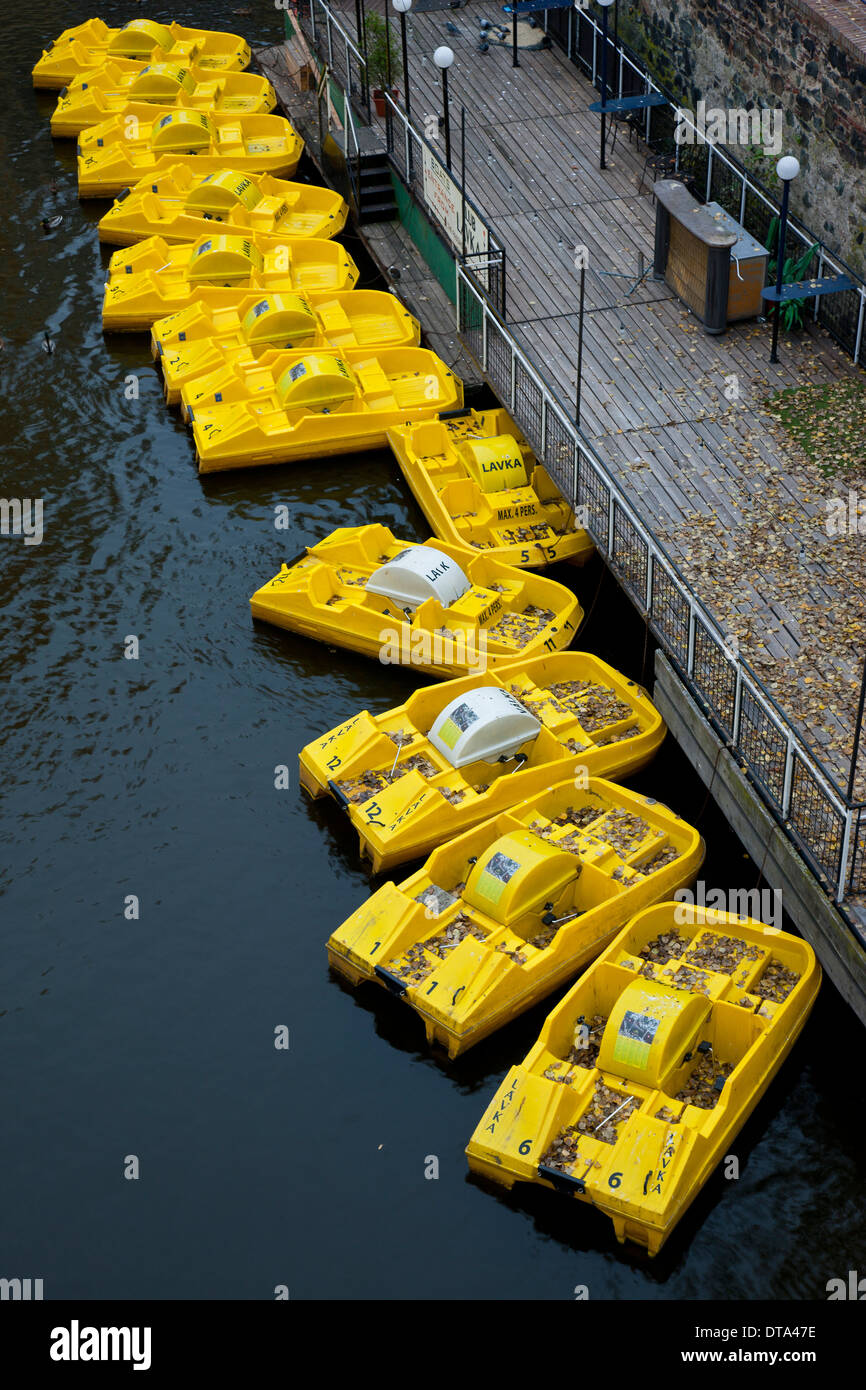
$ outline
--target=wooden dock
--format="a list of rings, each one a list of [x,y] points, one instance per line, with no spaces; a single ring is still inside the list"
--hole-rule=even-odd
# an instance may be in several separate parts
[[[567,407],[574,401],[577,359],[579,275],[575,267],[575,246],[588,251],[581,426],[700,597],[837,779],[845,785],[866,635],[863,601],[864,562],[856,547],[825,534],[825,503],[849,483],[819,474],[764,410],[767,397],[784,388],[831,383],[861,373],[821,330],[781,336],[779,366],[769,365],[770,326],[758,322],[735,325],[723,337],[711,338],[665,285],[640,276],[653,254],[654,205],[644,143],[620,129],[605,173],[598,169],[599,117],[587,108],[599,94],[557,47],[520,52],[520,66],[514,69],[509,41],[478,51],[479,20],[504,23],[501,9],[472,0],[470,6],[409,15],[409,89],[414,120],[434,132],[442,105],[440,75],[431,58],[436,46],[446,43],[456,53],[449,80],[453,167],[458,170],[460,110],[466,108],[466,189],[507,251],[508,325],[536,369]],[[354,0],[342,0],[336,12],[349,34],[355,34]],[[866,796],[866,777],[859,778],[858,791]]]

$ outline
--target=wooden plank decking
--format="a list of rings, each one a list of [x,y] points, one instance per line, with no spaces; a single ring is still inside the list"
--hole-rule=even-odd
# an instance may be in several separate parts
[[[844,786],[863,654],[866,649],[862,558],[824,533],[824,502],[848,485],[819,475],[768,417],[763,402],[780,388],[836,382],[859,371],[823,332],[782,335],[779,365],[769,365],[770,326],[753,322],[734,326],[721,338],[710,338],[666,286],[647,277],[635,290],[641,254],[648,265],[653,253],[654,204],[649,174],[640,188],[647,148],[620,130],[605,173],[598,169],[599,118],[587,109],[598,93],[558,48],[520,52],[520,68],[512,68],[510,47],[492,44],[485,54],[476,47],[481,18],[503,23],[501,9],[472,1],[468,8],[411,14],[408,25],[411,104],[415,123],[434,129],[441,106],[440,75],[431,58],[438,44],[449,44],[456,56],[449,74],[453,169],[459,170],[459,109],[466,107],[466,189],[507,250],[509,327],[533,364],[567,407],[575,397],[579,278],[574,265],[575,245],[588,247],[581,426],[714,616],[760,673],[767,686]],[[339,21],[354,35],[354,3],[342,0]],[[737,378],[738,400],[727,399],[731,376]]]

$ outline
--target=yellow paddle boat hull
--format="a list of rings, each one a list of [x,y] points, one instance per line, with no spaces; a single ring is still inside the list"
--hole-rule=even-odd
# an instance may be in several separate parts
[[[386,526],[373,524],[354,528],[339,528],[259,589],[251,598],[252,616],[321,641],[367,655],[385,664],[405,665],[428,671],[442,679],[470,674],[523,654],[526,658],[568,647],[584,615],[577,599],[567,588],[545,578],[498,564],[486,557],[430,540],[420,547],[395,538]],[[391,577],[415,569],[420,587],[414,609],[403,610],[399,602],[382,591],[398,589]]]
[[[256,238],[215,235],[194,243],[170,245],[158,236],[112,254],[104,296],[102,318],[104,331],[149,331],[155,321],[200,301],[213,310],[236,307],[256,291],[263,298],[262,291],[294,292],[313,299],[353,288],[360,271],[341,243],[314,239],[262,245]]]
[[[328,939],[330,965],[354,984],[369,980],[389,989],[422,1016],[428,1043],[442,1044],[452,1059],[503,1026],[565,982],[600,951],[634,913],[690,882],[702,861],[705,847],[697,831],[657,802],[600,779],[590,778],[581,791],[569,779],[534,796],[439,847],[419,871],[399,885],[386,883]]]
[[[421,688],[402,706],[375,717],[365,710],[308,744],[299,754],[301,786],[313,799],[330,793],[345,809],[358,834],[361,851],[378,873],[431,852],[438,845],[568,777],[593,775],[619,780],[648,764],[665,736],[664,722],[644,690],[593,654],[572,651],[498,663],[485,673]],[[487,743],[461,746],[449,714],[458,710],[457,724],[477,730],[489,711]],[[505,700],[494,706],[487,692],[505,691],[522,705],[527,717],[516,728]]]
[[[536,1182],[599,1208],[612,1219],[618,1241],[632,1240],[655,1255],[731,1145],[800,1034],[817,995],[822,975],[812,949],[800,939],[754,920],[683,903],[667,902],[644,910],[628,924],[547,1018],[537,1042],[522,1064],[512,1067],[484,1114],[466,1150],[471,1170],[509,1188],[516,1182]]]
[[[264,353],[278,348],[330,347],[334,349],[417,346],[420,340],[420,324],[391,293],[372,290],[351,290],[313,303],[299,295],[249,294],[234,309],[216,309],[198,300],[183,311],[156,321],[151,330],[152,353],[162,368],[166,401],[177,404],[183,388],[209,372],[252,366]]]
[[[241,71],[248,66],[251,56],[248,44],[239,36],[225,32],[188,28],[175,23],[164,24],[144,18],[134,19],[121,28],[111,28],[97,17],[66,30],[46,49],[32,71],[33,87],[62,89],[78,77],[99,68],[112,59],[134,60],[140,63],[181,60],[215,72]]]
[[[192,242],[213,231],[215,222],[226,232],[285,240],[334,237],[344,229],[349,207],[341,196],[326,188],[277,179],[267,174],[244,173],[230,168],[207,174],[197,174],[192,160],[189,164],[174,164],[154,179],[146,178],[121,193],[97,225],[101,241],[126,247],[156,234],[169,243]]]
[[[462,383],[434,353],[415,347],[374,349],[349,349],[338,352],[265,352],[254,364],[240,365],[189,382],[180,392],[184,417],[192,423],[197,460],[201,472],[287,462],[384,447],[387,428],[396,423],[422,419],[462,405]]]
[[[84,129],[117,115],[134,116],[142,123],[151,120],[155,104],[164,110],[173,107],[196,110],[238,113],[272,112],[277,106],[276,94],[266,78],[247,72],[220,72],[183,63],[142,65],[132,60],[116,60],[95,71],[74,79],[60,96],[50,122],[51,135],[56,138],[74,138]]]
[[[114,198],[126,188],[148,177],[152,181],[179,162],[189,163],[198,175],[230,168],[241,173],[266,173],[290,179],[296,171],[303,149],[303,141],[285,118],[270,114],[236,114],[225,111],[208,112],[158,107],[143,120],[120,113],[81,132],[77,143],[78,192],[80,198]]]
[[[481,550],[508,564],[537,569],[564,559],[582,565],[595,549],[587,532],[577,525],[574,512],[505,409],[486,411],[467,410],[463,416],[390,430],[387,438],[402,471],[434,534],[443,540]]]

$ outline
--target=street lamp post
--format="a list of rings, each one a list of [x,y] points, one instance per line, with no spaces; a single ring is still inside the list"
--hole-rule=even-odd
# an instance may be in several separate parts
[[[782,305],[781,296],[783,281],[790,184],[800,171],[800,166],[796,157],[788,155],[779,159],[776,166],[776,172],[783,184],[783,188],[778,237],[777,254],[776,297],[770,362],[776,364],[778,360],[777,348]]]
[[[580,268],[579,313],[578,346],[575,410],[575,424],[579,429],[580,425],[582,395],[582,367],[584,324],[585,279],[586,269],[584,257],[582,258]]]
[[[604,107],[606,103],[607,87],[607,58],[608,36],[608,10],[615,0],[597,0],[602,9],[602,42],[601,65],[601,81],[600,144],[600,169],[605,171],[606,118]]]
[[[392,0],[393,9],[399,14],[400,19],[402,54],[402,60],[405,88],[405,107],[407,118],[411,115],[410,100],[407,43],[406,16],[412,7],[413,0]]]
[[[433,56],[435,65],[440,69],[442,77],[442,85],[446,165],[450,173],[451,165],[450,123],[449,112],[448,87],[448,71],[454,60],[454,52],[447,46],[443,45],[436,49]]]

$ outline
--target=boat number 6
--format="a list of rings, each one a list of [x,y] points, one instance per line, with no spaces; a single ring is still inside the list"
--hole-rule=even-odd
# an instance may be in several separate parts
[[[530,1152],[532,1140],[527,1139],[520,1144],[519,1149],[520,1154],[526,1155]]]
[[[609,1176],[608,1183],[609,1187],[614,1188],[618,1188],[621,1184],[622,1176],[622,1172],[614,1172]]]

